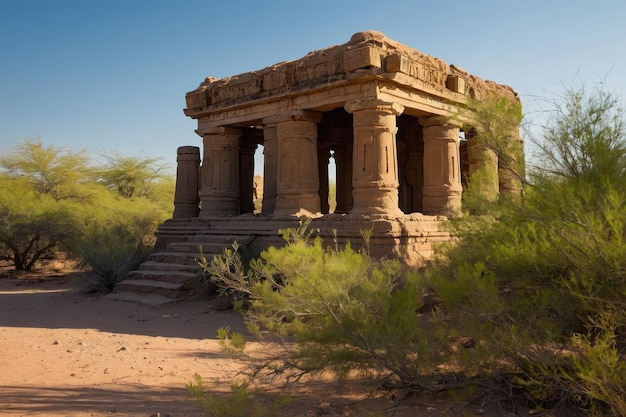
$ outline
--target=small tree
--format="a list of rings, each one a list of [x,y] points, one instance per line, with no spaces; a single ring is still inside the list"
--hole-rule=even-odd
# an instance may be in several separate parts
[[[589,93],[584,89],[567,91],[563,105],[555,101],[552,117],[543,131],[543,139],[538,145],[537,166],[530,170],[524,203],[504,212],[499,222],[471,226],[473,218],[466,222],[461,240],[447,253],[450,261],[441,276],[454,281],[459,269],[481,261],[496,278],[497,297],[502,300],[503,311],[489,318],[491,338],[485,339],[493,351],[515,364],[521,372],[517,380],[535,402],[543,406],[570,403],[589,408],[608,408],[616,415],[623,415],[625,407],[621,387],[626,386],[626,367],[623,362],[626,321],[626,265],[626,131],[617,99],[600,86]],[[485,320],[478,310],[468,321]],[[554,352],[570,352],[569,356]]]
[[[151,198],[155,198],[155,188],[160,181],[168,180],[169,178],[165,173],[166,166],[160,163],[160,158],[154,158],[125,156],[113,151],[113,153],[103,155],[108,163],[98,171],[97,175],[99,181],[107,187],[116,191],[124,198],[142,197]]]
[[[16,145],[14,149],[5,156],[0,156],[0,167],[10,178],[22,178],[27,180],[38,194],[46,194],[57,200],[85,197],[85,190],[81,190],[82,186],[89,181],[91,174],[88,164],[89,159],[84,151],[72,152],[62,147],[44,146],[40,139],[26,140]]]
[[[0,195],[0,259],[11,262],[17,270],[31,270],[39,260],[53,258],[60,247],[67,247],[79,233],[79,229],[76,214],[77,206],[71,201],[57,201],[49,194],[41,194],[33,189],[33,184],[23,178],[19,179],[0,176],[0,187],[3,191]]]

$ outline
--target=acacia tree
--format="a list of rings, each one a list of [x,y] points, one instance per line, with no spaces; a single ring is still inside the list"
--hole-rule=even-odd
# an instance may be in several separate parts
[[[48,194],[40,194],[27,179],[9,178],[3,175],[0,179],[0,186],[3,191],[0,195],[0,260],[12,262],[16,270],[31,270],[40,259],[51,259],[61,246],[66,248],[79,232],[78,224],[76,215],[78,207],[71,201],[58,201]]]
[[[107,187],[116,191],[124,198],[143,197],[153,199],[155,196],[155,189],[159,182],[168,180],[168,175],[165,173],[166,165],[160,163],[160,158],[154,158],[130,156],[126,156],[117,152],[113,152],[108,154],[102,154],[107,161],[104,167],[97,171],[98,181]]]
[[[72,152],[62,147],[44,146],[40,139],[27,139],[0,158],[0,179],[3,191],[0,196],[0,259],[13,263],[16,270],[31,270],[40,259],[49,259],[62,247],[66,248],[80,232],[78,218],[81,209],[75,202],[88,200],[93,192],[89,182],[88,158],[84,151]]]
[[[171,214],[173,198],[173,180],[163,175],[161,166],[157,166],[155,159],[129,158],[116,154],[109,167],[110,182],[100,181],[102,171],[91,167],[84,151],[72,152],[62,147],[44,146],[38,138],[18,144],[0,159],[0,260],[11,262],[17,270],[30,270],[42,259],[51,258],[61,250],[70,253],[106,276],[114,275],[113,281],[119,281],[127,270],[142,260],[153,240],[156,227]],[[113,187],[114,179],[121,179],[118,187]]]
[[[25,178],[38,194],[46,194],[55,200],[85,197],[85,191],[80,188],[89,181],[91,171],[88,165],[89,159],[85,151],[74,152],[62,147],[44,146],[39,138],[35,139],[27,139],[15,146],[13,150],[0,157],[0,170],[10,178]]]

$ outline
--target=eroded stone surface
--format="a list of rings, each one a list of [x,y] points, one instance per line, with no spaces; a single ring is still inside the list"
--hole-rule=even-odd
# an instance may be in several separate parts
[[[311,52],[299,59],[275,64],[259,70],[220,79],[209,77],[202,81],[197,89],[187,93],[185,114],[198,122],[197,134],[203,138],[202,164],[197,173],[201,209],[197,216],[177,216],[160,227],[159,246],[204,234],[221,233],[215,227],[244,232],[256,236],[251,245],[257,252],[272,244],[279,244],[278,231],[288,225],[296,226],[300,216],[312,217],[323,238],[355,243],[365,228],[371,232],[370,252],[378,256],[396,256],[415,266],[431,253],[433,244],[450,237],[437,229],[441,219],[461,215],[462,181],[481,169],[489,171],[484,198],[495,199],[499,193],[519,194],[521,189],[517,179],[502,169],[496,154],[473,144],[471,118],[463,119],[457,116],[467,110],[467,97],[479,98],[492,93],[518,101],[517,95],[510,87],[481,79],[461,69],[388,38],[381,32],[365,31],[354,34],[348,42]],[[181,157],[178,172],[186,178],[177,182],[177,211],[193,212],[193,163]],[[259,144],[264,146],[262,207],[254,213],[254,150]],[[328,165],[332,157],[336,167],[336,206],[333,213],[328,200],[330,184]],[[511,141],[521,142],[518,132],[511,132]]]

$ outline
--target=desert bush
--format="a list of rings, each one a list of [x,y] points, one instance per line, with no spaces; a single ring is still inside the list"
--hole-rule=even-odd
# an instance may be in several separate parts
[[[452,328],[443,320],[437,311],[425,305],[426,294],[429,290],[430,277],[409,271],[397,261],[372,259],[367,254],[354,251],[349,245],[342,248],[325,248],[320,238],[311,236],[305,228],[285,231],[286,246],[279,248],[271,247],[250,263],[249,273],[240,268],[232,268],[235,251],[227,250],[224,257],[215,257],[208,271],[213,271],[212,278],[223,291],[235,290],[249,299],[248,307],[243,311],[252,333],[269,343],[277,343],[278,349],[267,349],[264,358],[256,357],[252,370],[253,375],[263,370],[297,379],[304,374],[331,371],[340,379],[356,372],[366,375],[374,375],[388,385],[419,391],[427,390],[436,391],[444,389],[445,384],[433,385],[432,381],[445,379],[443,368],[460,369],[461,361],[467,369],[471,363],[477,366],[484,360],[485,352],[478,348],[457,350],[458,342],[465,336],[460,332],[449,332]],[[229,353],[244,353],[245,345],[241,335],[222,331],[219,336]],[[468,270],[467,276],[482,276],[482,266],[477,265],[476,269]],[[480,296],[482,303],[489,303],[488,296]]]
[[[135,268],[146,256],[154,242],[154,232],[159,223],[168,218],[173,208],[174,181],[163,174],[155,159],[127,158],[117,154],[109,159],[107,170],[91,167],[85,151],[73,152],[64,148],[45,146],[40,139],[23,141],[0,158],[0,184],[3,191],[0,195],[0,260],[9,261],[19,270],[34,268],[39,260],[50,259],[60,252],[67,253],[93,269],[102,280],[96,283],[97,288],[110,290],[114,283],[122,279],[128,271]]]
[[[503,308],[501,313],[489,320],[488,330],[499,337],[484,339],[501,358],[515,364],[520,373],[517,378],[532,402],[542,405],[573,405],[597,412],[607,411],[613,415],[624,415],[622,387],[626,378],[623,343],[626,326],[626,263],[626,139],[621,110],[616,99],[601,88],[588,92],[583,90],[567,91],[564,104],[556,105],[539,146],[539,166],[531,170],[523,204],[500,211],[497,220],[468,218],[458,221],[455,227],[463,238],[446,252],[448,263],[439,270],[443,283],[460,269],[480,261],[495,278],[498,291],[491,296],[499,299]],[[481,320],[481,313],[473,313],[473,320]],[[480,331],[473,336],[480,338]]]
[[[494,380],[504,384],[502,392],[514,393],[529,406],[545,408],[574,407],[595,415],[623,416],[626,379],[625,349],[626,309],[626,155],[625,132],[617,100],[600,88],[591,92],[567,92],[565,104],[556,106],[554,117],[544,130],[539,166],[529,171],[523,202],[502,201],[484,216],[467,216],[449,224],[460,239],[442,249],[445,256],[424,274],[414,273],[389,260],[374,260],[349,248],[327,248],[310,232],[288,230],[286,247],[269,249],[250,263],[250,270],[233,266],[236,250],[227,261],[214,263],[216,270],[228,270],[217,276],[224,291],[236,288],[249,299],[249,307],[244,313],[250,329],[265,340],[282,342],[282,348],[256,364],[277,373],[291,372],[295,376],[329,369],[342,378],[354,371],[377,374],[387,385],[418,391],[437,391],[471,384],[494,389]],[[246,350],[241,336],[222,334],[225,345],[232,350]]]
[[[82,261],[84,265],[93,269],[97,277],[90,285],[92,290],[109,292],[113,290],[115,285],[127,277],[128,272],[138,268],[141,263],[146,260],[154,245],[154,233],[157,227],[170,213],[159,210],[152,201],[144,198],[126,199],[104,189],[98,200],[99,204],[83,209],[84,223],[81,237],[75,241],[72,247],[73,254]]]
[[[231,388],[231,395],[224,398],[219,398],[218,395],[207,393],[202,379],[197,373],[194,377],[194,381],[188,384],[187,388],[191,396],[203,409],[208,417],[276,417],[280,416],[279,409],[290,402],[290,398],[286,396],[276,396],[268,402],[262,400],[262,392],[257,389],[251,389],[249,382],[232,383]]]

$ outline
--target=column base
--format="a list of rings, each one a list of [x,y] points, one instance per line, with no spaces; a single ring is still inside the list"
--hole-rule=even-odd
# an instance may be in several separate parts
[[[352,215],[372,215],[376,214],[397,217],[405,215],[399,208],[398,201],[398,192],[397,188],[362,188],[360,189],[353,189],[353,206],[349,213]]]
[[[202,207],[199,214],[199,217],[228,216],[236,216],[240,214],[240,204],[239,199],[220,196],[218,201],[217,197],[202,196]]]
[[[293,195],[280,195],[276,197],[276,203],[274,211],[274,216],[292,216],[299,217],[304,216],[314,218],[321,217],[320,202],[320,197],[316,194],[297,194]]]
[[[172,218],[175,219],[182,219],[194,217],[198,217],[200,210],[198,203],[188,203],[190,204],[182,203],[175,203],[175,207]]]
[[[432,215],[443,215],[452,218],[462,216],[461,191],[453,191],[448,188],[434,187],[432,188],[423,188],[423,199],[422,204],[423,214]]]

